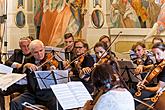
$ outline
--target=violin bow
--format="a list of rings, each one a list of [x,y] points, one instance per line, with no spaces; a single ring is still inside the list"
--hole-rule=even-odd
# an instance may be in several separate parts
[[[104,54],[109,51],[112,45],[120,35],[122,32],[121,30],[113,40],[109,46],[108,46],[107,50],[102,53],[100,58],[99,59],[97,63],[99,63],[103,57]]]

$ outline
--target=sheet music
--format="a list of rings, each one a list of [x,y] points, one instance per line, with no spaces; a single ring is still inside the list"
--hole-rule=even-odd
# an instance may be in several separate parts
[[[83,107],[87,100],[92,100],[92,97],[91,96],[84,85],[83,84],[82,82],[69,82],[67,83],[72,92],[72,94],[73,92],[76,97],[81,107]]]
[[[65,83],[69,82],[68,81],[68,70],[54,70],[52,71],[35,71],[35,75],[39,85],[40,89],[50,89],[50,85]]]
[[[0,64],[0,73],[12,73],[13,69],[13,68],[10,67],[3,64]]]
[[[7,90],[7,88],[18,81],[26,76],[26,74],[21,74],[13,73],[11,74],[0,74],[0,88],[3,92],[3,90]]]
[[[82,83],[83,82],[69,82],[66,84],[62,84],[52,85],[51,87],[59,102],[63,108],[64,109],[70,109],[82,107],[84,106],[87,100],[92,100],[92,98],[89,93],[85,87]]]

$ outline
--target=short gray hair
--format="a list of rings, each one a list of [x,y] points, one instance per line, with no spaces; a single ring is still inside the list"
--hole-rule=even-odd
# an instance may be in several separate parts
[[[36,40],[31,41],[30,45],[29,43],[29,48],[31,52],[34,50],[36,45],[42,45],[40,46],[44,47],[44,45],[42,41],[36,39]]]

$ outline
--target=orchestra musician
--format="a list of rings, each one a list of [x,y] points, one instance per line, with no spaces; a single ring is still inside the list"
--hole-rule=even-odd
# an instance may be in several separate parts
[[[137,42],[135,46],[134,47],[134,52],[136,53],[132,54],[134,53],[130,54],[130,56],[131,60],[137,65],[136,70],[137,71],[141,71],[142,72],[142,67],[145,66],[152,64],[156,62],[154,57],[152,53],[153,52],[151,52],[147,50],[146,51],[146,47],[145,44],[141,42]],[[144,78],[146,74],[145,75],[145,71],[144,74],[142,74],[140,75]]]
[[[83,110],[102,110],[100,109],[109,110],[135,110],[134,101],[133,97],[129,91],[127,89],[123,88],[123,86],[119,79],[115,69],[114,69],[113,65],[110,65],[106,63],[98,65],[97,64],[92,73],[92,81],[96,90],[96,97],[98,97],[93,99],[95,100],[91,101],[87,101],[87,102],[84,107]]]
[[[82,82],[85,86],[89,92],[90,93],[94,92],[93,91],[93,87],[91,83],[90,77],[90,73],[94,64],[94,60],[92,56],[88,53],[84,54],[87,50],[87,46],[88,44],[81,39],[78,40],[74,42],[74,46],[75,58],[79,57],[80,58],[71,65],[72,67],[73,77],[71,77],[71,80],[75,80],[82,81]]]
[[[22,69],[21,67],[24,62],[25,59],[31,55],[30,51],[28,47],[31,41],[28,37],[22,37],[24,38],[20,38],[19,43],[19,45],[20,49],[16,49],[15,48],[14,53],[5,63],[5,65],[9,66],[13,68],[13,71],[11,72],[15,73],[19,73],[18,74],[22,73]],[[5,106],[4,96],[10,95],[15,92],[23,93],[26,90],[27,86],[27,80],[25,79],[23,79],[19,81],[9,87],[8,87],[6,91],[0,91],[0,110],[5,110],[4,104]]]
[[[154,53],[157,63],[157,67],[156,65],[155,67],[146,77],[145,79],[144,77],[144,80],[138,83],[137,87],[142,90],[141,92],[141,96],[138,98],[142,99],[147,97],[147,98],[151,97],[160,89],[164,87],[165,87],[165,69],[164,65],[165,66],[164,62],[165,58],[165,44],[161,43],[157,43],[155,44],[154,44],[152,48],[152,52]],[[153,87],[145,85],[150,82],[148,81],[154,79],[151,77],[157,77],[158,84],[155,86]],[[139,108],[138,110],[140,110]]]
[[[34,71],[39,70],[48,70],[58,68],[54,66],[56,65],[52,65],[52,61],[47,63],[51,65],[48,65],[46,64],[42,66],[37,66],[38,64],[41,65],[47,60],[47,55],[45,53],[44,44],[39,40],[34,40],[30,43],[29,48],[32,55],[33,56],[28,59],[27,59],[23,65],[23,69],[27,75],[28,86],[28,90],[16,98],[13,99],[10,103],[10,110],[23,110],[24,107],[23,107],[22,103],[27,102],[33,104],[40,104],[46,106],[49,110],[53,110],[56,109],[56,99],[54,95],[52,90],[50,89],[40,89],[38,83],[37,84],[37,79],[35,77]]]
[[[119,70],[118,65],[117,67],[118,64],[116,62],[116,58],[112,56],[114,55],[111,54],[111,52],[107,51],[108,48],[105,42],[100,42],[96,43],[94,47],[94,51],[96,56],[96,62],[98,62],[94,65],[105,63],[109,63],[114,64],[116,65],[116,69]]]
[[[65,56],[66,60],[70,61],[73,60],[74,55],[73,51],[74,45],[74,38],[72,34],[70,33],[68,33],[64,35],[64,40],[65,44],[67,47],[65,50]]]
[[[137,42],[133,49],[134,49],[136,56],[137,56],[136,59],[135,58],[133,62],[138,65],[148,65],[153,63],[154,61],[152,59],[153,56],[152,53],[147,50],[146,51],[146,47],[145,44],[141,42]]]
[[[110,37],[106,36],[108,35],[103,35],[99,38],[99,42],[105,42],[107,45],[109,47],[111,43]],[[110,51],[114,58],[115,56],[116,58],[116,54],[113,52],[109,50],[109,53]]]

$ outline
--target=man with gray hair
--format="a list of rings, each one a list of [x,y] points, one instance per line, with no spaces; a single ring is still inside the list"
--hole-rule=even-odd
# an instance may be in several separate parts
[[[32,55],[32,57],[26,60],[24,64],[23,65],[24,70],[27,75],[28,87],[28,91],[22,94],[18,97],[14,99],[10,102],[10,110],[23,110],[24,106],[23,107],[22,103],[27,102],[33,104],[41,104],[45,106],[50,110],[52,110],[56,109],[56,99],[54,95],[52,90],[50,89],[40,89],[38,83],[37,84],[37,79],[34,73],[34,71],[39,70],[48,70],[48,68],[43,65],[42,67],[38,68],[37,64],[40,64],[46,61],[47,58],[46,57],[44,46],[44,44],[39,40],[34,40],[30,43],[29,48]]]
[[[20,49],[15,49],[13,54],[5,63],[5,65],[9,66],[13,68],[13,71],[11,72],[16,73],[20,73],[18,74],[22,73],[22,69],[21,67],[24,62],[25,59],[31,55],[31,54],[28,47],[31,41],[28,37],[22,37],[24,38],[20,38],[19,43],[19,45]],[[5,105],[4,107],[5,103],[4,96],[10,95],[15,92],[23,93],[26,90],[27,86],[27,80],[25,79],[23,79],[19,81],[7,88],[7,90],[3,91],[0,90],[0,110],[5,110]]]

